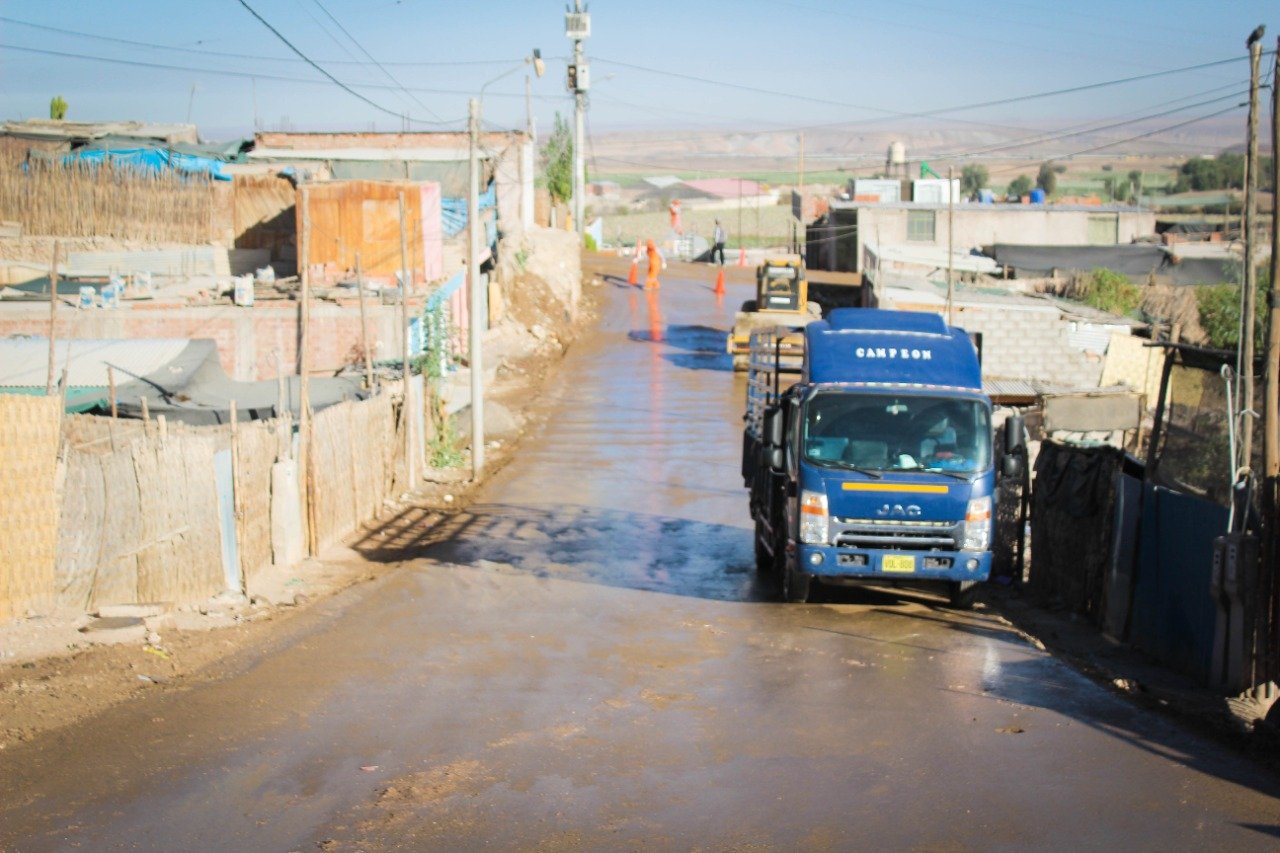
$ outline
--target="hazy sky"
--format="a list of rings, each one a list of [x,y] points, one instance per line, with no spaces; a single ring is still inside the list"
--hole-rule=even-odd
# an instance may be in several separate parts
[[[820,0],[647,0],[592,0],[592,35],[584,44],[591,66],[590,133],[639,128],[787,129],[932,111],[1019,97],[1240,57],[1242,61],[1090,91],[945,112],[929,119],[971,128],[1003,122],[1060,125],[1074,119],[1170,113],[1170,123],[1233,107],[1247,87],[1246,36],[1260,22],[1270,27],[1263,46],[1273,50],[1280,27],[1280,3],[1265,0],[987,0],[983,2]],[[548,63],[546,77],[532,82],[539,128],[549,128],[553,114],[573,111],[563,78],[572,46],[564,34],[564,3],[533,0],[248,0],[248,4],[308,57],[376,106],[344,91],[298,57],[237,0],[92,0],[0,0],[0,111],[6,118],[47,117],[49,98],[60,93],[70,105],[69,120],[194,121],[208,137],[223,138],[261,127],[399,129],[407,112],[416,128],[462,128],[468,97],[494,78],[514,70],[485,89],[486,126],[524,126],[524,56],[537,46]]]

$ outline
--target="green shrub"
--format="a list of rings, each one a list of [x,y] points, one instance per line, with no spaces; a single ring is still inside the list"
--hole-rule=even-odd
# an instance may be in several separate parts
[[[598,251],[598,246],[594,236],[589,233],[584,233],[584,247],[589,251]]]
[[[1141,304],[1143,295],[1142,288],[1132,283],[1123,275],[1105,268],[1094,270],[1079,296],[1084,303],[1101,310],[1120,315],[1127,315]]]
[[[1240,284],[1219,284],[1198,286],[1195,291],[1200,324],[1208,338],[1208,346],[1218,349],[1231,350],[1238,346],[1240,317]],[[1264,344],[1267,315],[1266,296],[1270,288],[1269,271],[1263,270],[1258,279],[1255,297],[1254,322],[1255,348],[1259,353]]]

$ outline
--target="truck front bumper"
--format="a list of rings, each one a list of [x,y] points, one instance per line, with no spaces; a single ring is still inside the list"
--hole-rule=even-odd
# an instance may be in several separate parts
[[[956,551],[912,551],[860,549],[798,544],[796,569],[820,578],[839,578],[889,581],[986,581],[990,574],[992,557],[991,552]]]

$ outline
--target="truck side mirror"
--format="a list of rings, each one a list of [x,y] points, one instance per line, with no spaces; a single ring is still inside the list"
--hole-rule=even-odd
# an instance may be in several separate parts
[[[1001,461],[1001,473],[1004,478],[1015,479],[1021,476],[1023,468],[1023,458],[1021,453],[1007,452],[1003,457]]]
[[[785,464],[784,441],[784,421],[782,408],[778,406],[773,406],[766,409],[763,416],[763,442],[769,467],[774,470],[781,470]]]
[[[1004,445],[1006,454],[1016,454],[1024,448],[1025,424],[1024,416],[1020,414],[1014,414],[1009,416],[1005,422]]]
[[[1001,463],[1001,473],[1006,478],[1019,478],[1022,474],[1025,461],[1025,420],[1023,415],[1013,414],[1006,419],[1004,427],[1004,453]]]

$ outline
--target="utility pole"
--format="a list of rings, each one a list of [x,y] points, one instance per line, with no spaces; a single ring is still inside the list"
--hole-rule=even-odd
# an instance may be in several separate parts
[[[1280,565],[1280,209],[1276,191],[1280,185],[1280,84],[1280,38],[1278,38],[1272,80],[1271,104],[1272,120],[1272,155],[1271,182],[1273,189],[1272,200],[1270,286],[1267,303],[1268,321],[1264,354],[1265,364],[1265,392],[1263,418],[1264,453],[1264,475],[1262,493],[1263,515],[1263,567],[1259,603],[1266,632],[1256,640],[1261,650],[1261,680],[1266,683],[1277,679],[1277,656],[1280,652],[1280,603],[1276,600],[1280,589],[1276,581],[1277,569]]]
[[[405,194],[402,190],[398,195],[400,238],[401,268],[400,290],[402,335],[403,393],[403,405],[405,428],[407,478],[410,490],[416,487],[417,455],[414,437],[417,415],[421,407],[415,408],[412,384],[410,333],[411,329],[408,297],[414,278],[408,262]]]
[[[799,134],[799,159],[798,192],[800,199],[800,219],[799,228],[803,229],[805,225],[804,217],[805,153],[805,136],[803,130]],[[800,254],[800,239],[798,232],[795,240],[797,253]]]
[[[953,178],[954,168],[952,164],[948,169],[947,191],[948,195],[948,214],[947,219],[948,241],[947,279],[947,299],[946,303],[947,315],[947,323],[950,327],[953,323],[953,297],[954,289],[953,264],[954,234],[953,225],[954,203]]]
[[[527,131],[530,142],[536,145],[537,139],[533,110],[532,109],[531,84],[531,77],[526,74],[525,79],[526,120]]]
[[[472,98],[469,103],[469,174],[467,210],[468,239],[469,345],[472,474],[473,480],[478,481],[483,470],[485,450],[483,414],[482,337],[485,307],[485,296],[482,292],[479,270],[480,256],[479,185],[479,137],[480,108],[478,99]]]
[[[1256,192],[1258,157],[1257,145],[1259,68],[1264,27],[1260,25],[1252,32],[1247,41],[1250,57],[1251,74],[1248,123],[1248,143],[1245,168],[1244,253],[1245,268],[1241,299],[1242,305],[1241,315],[1239,372],[1243,395],[1241,411],[1241,467],[1247,469],[1252,467],[1252,447],[1254,391],[1254,342],[1256,278],[1255,256]]]
[[[574,11],[566,13],[566,36],[574,41],[573,63],[570,67],[569,86],[574,95],[575,111],[575,124],[573,154],[573,210],[574,228],[580,236],[585,234],[584,211],[585,189],[585,171],[583,154],[585,111],[585,98],[589,85],[588,67],[583,61],[582,41],[590,35],[590,16],[583,8],[581,0],[574,0]]]

